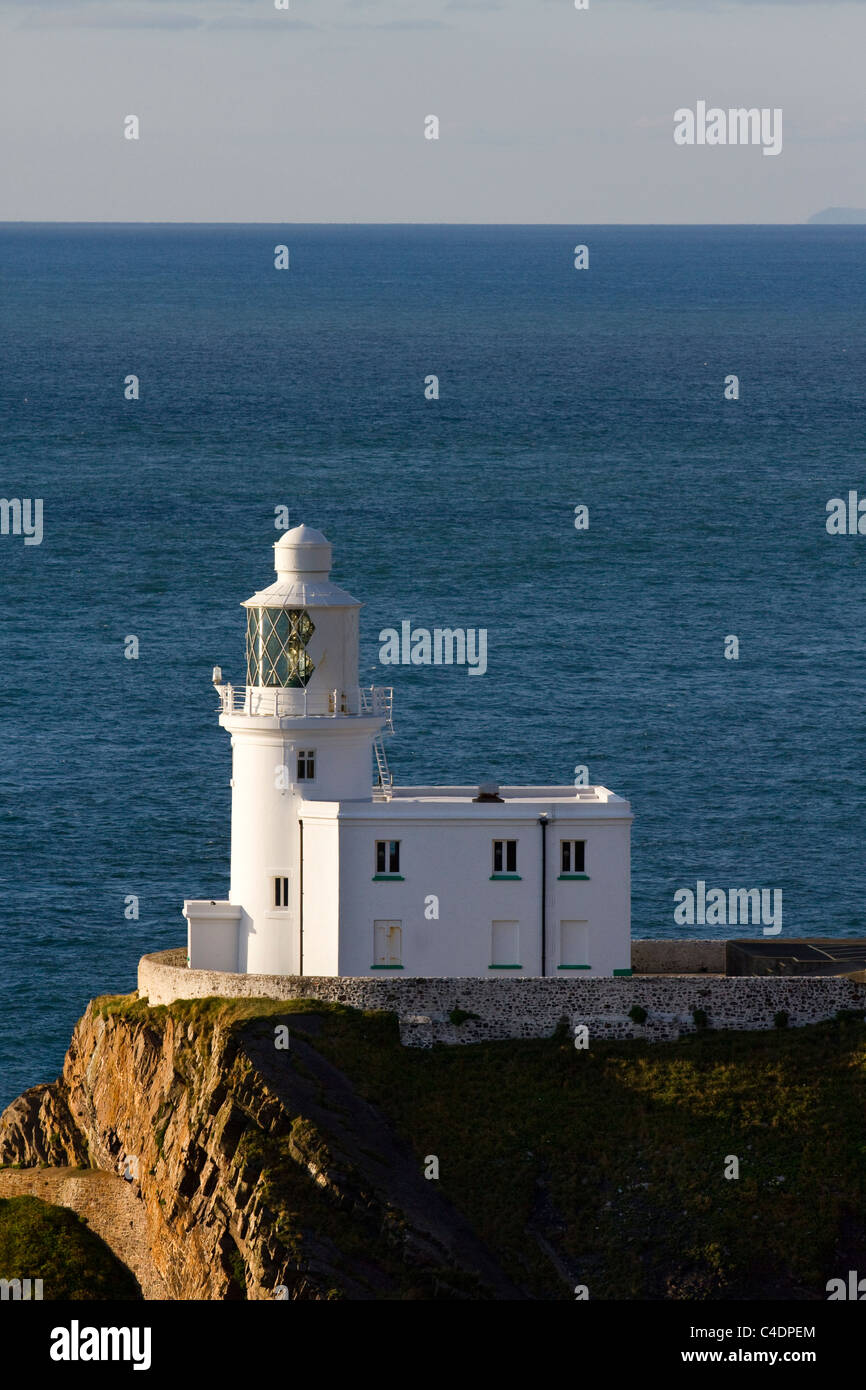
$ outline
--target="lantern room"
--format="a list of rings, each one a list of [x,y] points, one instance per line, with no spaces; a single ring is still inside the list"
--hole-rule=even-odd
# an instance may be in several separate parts
[[[307,712],[318,712],[318,698],[328,692],[338,711],[355,703],[358,678],[359,601],[330,581],[331,545],[320,531],[301,525],[286,532],[274,546],[277,580],[244,602],[247,613],[246,654],[246,689],[297,691]]]

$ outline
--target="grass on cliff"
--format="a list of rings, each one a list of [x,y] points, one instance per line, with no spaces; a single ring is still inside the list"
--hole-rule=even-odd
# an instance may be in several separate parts
[[[513,1279],[536,1298],[573,1298],[575,1284],[585,1284],[595,1298],[826,1298],[826,1282],[866,1263],[866,1028],[857,1018],[770,1032],[705,1032],[670,1043],[594,1042],[588,1051],[576,1050],[567,1031],[552,1039],[497,1042],[419,1050],[400,1047],[395,1017],[311,1001],[185,1001],[145,1015],[171,1015],[196,1028],[272,1029],[274,1017],[305,1013],[319,1016],[306,1040],[340,1068],[408,1141],[422,1170],[426,1155],[438,1156],[440,1190],[464,1213]],[[290,1026],[305,1033],[301,1018]]]
[[[130,1272],[77,1214],[66,1208],[52,1205],[30,1195],[0,1199],[0,1279],[42,1279],[44,1301],[71,1300],[134,1300],[142,1298],[137,1282]]]
[[[94,1016],[161,1025],[168,1017],[196,1028],[234,1028],[246,1022],[295,1013],[319,1013],[336,1016],[357,1017],[358,1011],[347,1006],[310,999],[281,1001],[258,998],[230,999],[215,997],[176,1001],[169,1005],[151,1006],[136,994],[99,996],[93,1000],[91,1006]]]

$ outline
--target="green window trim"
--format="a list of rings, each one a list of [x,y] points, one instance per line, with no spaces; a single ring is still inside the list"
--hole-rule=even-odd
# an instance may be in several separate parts
[[[388,965],[381,964],[381,965],[374,964],[369,968],[372,970],[401,970],[405,967],[402,964]]]
[[[556,969],[563,970],[588,970],[592,967],[588,964],[570,964],[568,965],[559,965]]]
[[[522,965],[518,964],[491,964],[487,969],[496,970],[500,969],[505,970],[517,970],[522,969]]]
[[[558,880],[589,880],[589,875],[585,873],[560,873],[558,876]]]
[[[490,881],[498,881],[502,880],[511,881],[519,881],[523,878],[521,875],[514,873],[494,873],[490,875]]]
[[[623,969],[614,969],[613,974],[614,977],[621,977],[630,978],[633,972],[632,968],[627,968]]]
[[[405,881],[404,876],[400,874],[389,874],[374,874],[372,877],[372,881],[380,882],[381,881]]]

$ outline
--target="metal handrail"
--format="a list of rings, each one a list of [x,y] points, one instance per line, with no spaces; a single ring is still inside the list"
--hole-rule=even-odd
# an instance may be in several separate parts
[[[393,687],[355,687],[345,691],[337,689],[313,691],[303,688],[240,686],[226,683],[215,686],[220,702],[220,712],[224,714],[238,713],[264,717],[365,717],[376,716],[383,719],[389,732],[393,732]]]

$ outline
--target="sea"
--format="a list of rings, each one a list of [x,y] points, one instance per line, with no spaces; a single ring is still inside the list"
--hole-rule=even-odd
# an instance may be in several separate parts
[[[0,228],[0,397],[3,498],[42,500],[42,543],[0,534],[0,1105],[59,1072],[72,1027],[93,995],[132,991],[140,954],[184,943],[183,899],[226,894],[229,868],[230,747],[217,719],[212,667],[243,683],[243,600],[270,581],[280,518],[321,528],[334,545],[334,579],[362,600],[361,681],[395,686],[395,731],[387,750],[398,783],[568,784],[585,775],[630,799],[633,808],[632,907],[634,936],[743,935],[742,928],[676,924],[674,894],[695,885],[783,890],[783,936],[863,934],[866,770],[866,535],[828,533],[828,502],[866,494],[866,226],[739,227],[314,225],[5,225]],[[481,677],[460,666],[382,666],[378,633],[407,619],[417,626],[487,629],[488,669]],[[575,269],[575,246],[588,247],[588,269]],[[288,248],[289,268],[275,269],[276,247]],[[125,399],[128,377],[139,378],[139,399]]]

